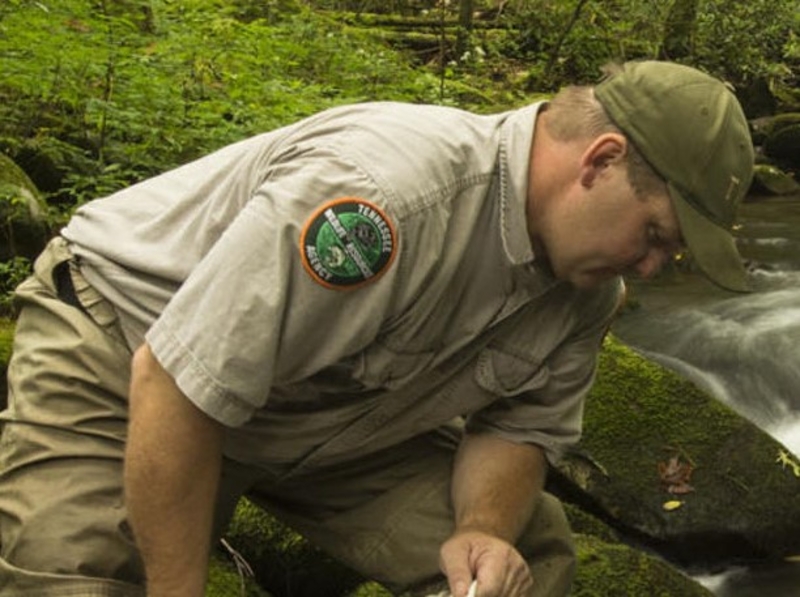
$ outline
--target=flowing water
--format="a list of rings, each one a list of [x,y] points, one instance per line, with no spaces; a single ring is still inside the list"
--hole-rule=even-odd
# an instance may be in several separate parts
[[[755,290],[753,294],[735,295],[718,290],[696,272],[670,272],[655,281],[631,284],[632,307],[614,325],[615,334],[640,352],[689,378],[782,442],[792,452],[800,458],[800,200],[799,196],[750,203],[742,207],[740,214],[741,228],[737,233],[739,248],[748,265],[750,278]],[[782,564],[758,569],[740,568],[698,579],[720,597],[800,597],[800,562]]]

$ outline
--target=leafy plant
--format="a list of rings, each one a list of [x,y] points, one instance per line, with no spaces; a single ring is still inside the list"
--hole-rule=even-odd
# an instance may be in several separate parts
[[[47,188],[61,204],[76,205],[250,135],[288,123],[327,106],[376,99],[432,100],[435,96],[432,80],[424,73],[416,73],[402,57],[369,32],[354,30],[299,5],[279,18],[275,4],[269,19],[255,17],[244,1],[198,0],[176,3],[166,0],[120,3],[74,0],[15,1],[0,20],[0,100],[0,148],[15,156],[27,151],[41,161],[44,150],[56,188]],[[143,4],[150,10],[144,22],[140,19]],[[50,148],[69,160],[60,162]]]
[[[27,258],[18,256],[6,261],[0,261],[0,316],[5,317],[11,317],[15,315],[15,310],[13,296],[14,289],[32,272],[32,262]]]

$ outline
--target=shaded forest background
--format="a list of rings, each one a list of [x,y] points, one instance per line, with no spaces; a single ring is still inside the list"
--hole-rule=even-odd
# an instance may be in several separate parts
[[[512,109],[567,83],[594,83],[606,61],[664,57],[701,68],[734,84],[751,119],[781,111],[800,111],[800,0],[320,0],[4,0],[0,7],[0,151],[19,164],[45,197],[49,230],[56,230],[77,205],[187,161],[226,144],[293,121],[330,106],[376,99],[444,104],[482,112]],[[29,257],[22,255],[0,263],[0,278],[7,287],[28,271]],[[12,217],[6,206],[0,220]]]

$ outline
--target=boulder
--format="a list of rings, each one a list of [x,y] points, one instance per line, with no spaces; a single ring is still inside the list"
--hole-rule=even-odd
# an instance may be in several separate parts
[[[800,194],[800,184],[792,176],[773,165],[767,164],[756,164],[754,172],[753,182],[751,186],[750,193],[756,195],[765,195],[774,196],[796,194]]]
[[[5,261],[16,257],[35,258],[42,250],[49,235],[47,220],[47,206],[40,196],[38,191],[26,174],[7,156],[0,153],[0,261]]]
[[[250,562],[256,581],[269,588],[268,596],[285,597],[391,597],[391,593],[378,583],[361,581],[352,572],[321,554],[298,535],[247,500],[242,499],[226,539]],[[708,597],[712,594],[683,572],[657,556],[646,553],[624,543],[616,531],[583,510],[567,503],[565,509],[575,534],[578,557],[578,568],[572,595],[579,597],[606,597],[610,595],[624,595],[628,597]],[[235,566],[218,554],[211,578],[217,587],[227,586],[231,590],[252,579],[235,574]],[[434,589],[424,591],[420,594],[438,594],[446,587],[437,584]],[[259,593],[246,592],[247,597],[262,597]],[[218,594],[207,591],[208,597]]]
[[[707,597],[712,594],[699,583],[663,559],[630,546],[623,541],[619,533],[587,512],[569,503],[565,503],[564,507],[574,533],[577,553],[577,573],[571,595],[575,597],[605,597],[613,595],[623,595],[627,597]]]
[[[712,597],[712,593],[690,577],[681,572],[661,559],[621,543],[608,543],[593,535],[576,535],[578,571],[571,593],[571,597],[605,597],[618,595],[628,597]]]
[[[769,130],[763,144],[763,150],[765,155],[778,164],[792,170],[800,170],[800,113],[785,113],[775,117],[770,124]]]
[[[629,540],[648,547],[669,560],[688,567],[722,565],[736,559],[777,560],[800,552],[800,464],[779,442],[685,379],[644,358],[609,336],[601,353],[598,379],[586,402],[584,435],[579,446],[562,461],[553,476],[554,491],[599,518]]]

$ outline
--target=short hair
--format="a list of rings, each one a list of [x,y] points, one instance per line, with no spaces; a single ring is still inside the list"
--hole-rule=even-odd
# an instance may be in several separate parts
[[[621,134],[628,140],[626,157],[628,179],[637,196],[644,197],[664,190],[665,181],[652,167],[633,143],[621,129],[613,123],[604,108],[596,98],[592,86],[568,86],[563,88],[549,101],[548,108],[549,114],[548,129],[556,140],[568,142],[583,139],[590,139],[602,134],[611,132]],[[609,65],[603,69],[608,74],[613,73],[614,65]]]

